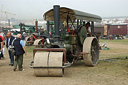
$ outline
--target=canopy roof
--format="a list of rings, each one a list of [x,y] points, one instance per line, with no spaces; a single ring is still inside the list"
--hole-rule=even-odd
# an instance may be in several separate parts
[[[72,9],[64,7],[60,7],[60,21],[66,21],[67,13],[69,13],[69,15],[72,21],[76,20],[77,19],[82,20],[93,21],[100,22],[102,19],[100,16],[88,13],[79,11]],[[50,10],[45,13],[44,12],[44,16],[43,14],[45,20],[48,21],[54,21],[53,10],[52,8],[51,10]]]

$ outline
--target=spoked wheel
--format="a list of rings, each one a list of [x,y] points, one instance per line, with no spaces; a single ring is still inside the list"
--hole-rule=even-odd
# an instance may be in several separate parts
[[[26,41],[25,45],[28,46],[34,45],[32,44],[35,42],[31,42],[31,37],[26,37],[25,41],[26,39]]]
[[[99,58],[99,47],[98,40],[94,37],[87,37],[84,42],[83,45],[83,54],[84,52],[83,58],[86,65],[92,66],[96,66],[98,62]]]
[[[25,39],[26,43],[25,44],[27,47],[29,44],[27,41],[30,41],[30,37],[26,37]]]
[[[50,43],[47,42],[45,38],[44,43],[43,49],[44,48],[50,48],[51,47]]]
[[[38,44],[38,47],[43,48],[43,44],[41,39]]]

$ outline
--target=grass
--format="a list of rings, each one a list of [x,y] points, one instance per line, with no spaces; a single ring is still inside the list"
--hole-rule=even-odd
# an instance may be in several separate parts
[[[100,53],[100,60],[98,65],[99,69],[98,70],[102,73],[107,74],[105,75],[110,75],[119,77],[121,76],[126,78],[128,74],[128,59],[126,59],[126,56],[128,56],[128,47],[127,49],[128,45],[128,39],[124,39],[122,40],[100,40],[100,44],[101,43],[105,42],[110,45],[110,50],[101,50]],[[114,45],[116,46],[113,46]]]
[[[35,46],[26,46],[27,53],[28,52],[34,53],[33,52],[33,48],[34,50]]]
[[[125,52],[128,50],[123,50],[115,49],[111,49],[109,50],[101,50],[100,53],[100,59],[107,58],[105,59],[110,58],[126,58],[124,57],[128,56],[128,52]]]
[[[127,47],[128,47],[128,39],[123,39],[123,40],[100,40],[100,43],[103,43],[106,42],[106,44],[109,44],[109,45],[107,45],[109,49],[110,48],[109,50],[102,50],[100,51],[101,60],[102,58],[114,58],[117,57],[117,58],[122,58],[123,56],[124,58],[127,56],[128,56],[128,48]],[[110,46],[110,47],[109,47]]]
[[[128,45],[128,38],[121,40],[102,40],[100,38],[100,42],[104,43],[103,42],[109,43],[113,43],[124,44]]]

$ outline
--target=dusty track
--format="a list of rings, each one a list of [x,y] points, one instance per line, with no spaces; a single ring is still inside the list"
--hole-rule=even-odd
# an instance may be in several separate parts
[[[0,85],[127,85],[128,83],[128,60],[125,60],[124,58],[123,62],[127,62],[125,64],[123,63],[117,62],[117,61],[113,63],[114,62],[108,62],[100,61],[98,65],[95,67],[91,67],[85,66],[83,61],[81,61],[75,64],[70,67],[65,69],[65,72],[64,77],[35,77],[34,72],[33,74],[33,69],[29,68],[29,65],[32,60],[32,53],[29,52],[26,57],[25,55],[24,58],[24,66],[23,66],[25,70],[23,71],[13,71],[13,67],[8,65],[9,64],[9,60],[7,52],[6,52],[4,60],[0,60]],[[124,49],[128,51],[128,45],[126,46],[118,44],[118,46],[114,46],[114,44],[108,43],[109,48],[115,49],[118,48]],[[101,51],[101,57],[102,59],[106,59],[108,57],[102,56],[109,52]],[[124,52],[124,50],[121,51],[121,53],[127,53],[126,56],[128,53],[126,52]],[[111,51],[109,53],[112,54]],[[122,60],[117,60],[120,61]]]

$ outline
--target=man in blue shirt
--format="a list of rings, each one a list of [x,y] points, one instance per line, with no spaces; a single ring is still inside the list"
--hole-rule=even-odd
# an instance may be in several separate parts
[[[18,68],[20,72],[21,71],[23,70],[22,64],[23,66],[23,54],[27,55],[25,54],[27,54],[24,42],[22,42],[24,41],[20,39],[22,39],[22,35],[21,34],[17,34],[17,37],[13,44],[16,52],[15,57],[14,66],[14,70],[15,72],[18,64]]]

